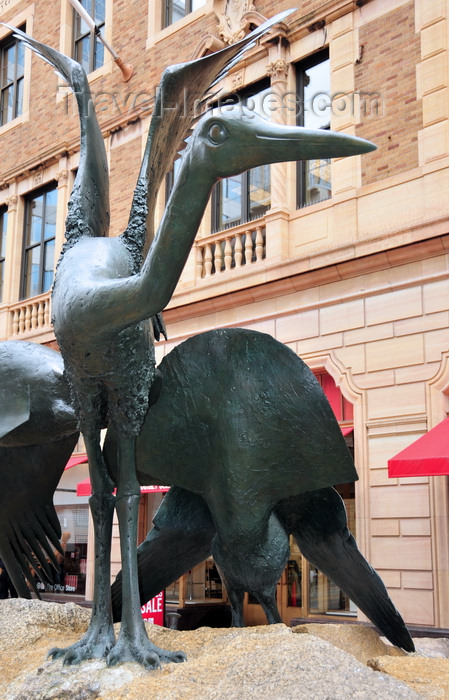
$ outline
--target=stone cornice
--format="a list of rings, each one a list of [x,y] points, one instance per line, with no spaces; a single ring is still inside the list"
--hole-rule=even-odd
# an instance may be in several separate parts
[[[295,13],[288,20],[289,30],[288,37],[291,42],[296,41],[309,33],[323,29],[334,21],[347,14],[357,11],[363,5],[373,0],[326,0],[319,7],[306,14]]]
[[[309,269],[304,270],[304,260],[289,261],[266,273],[264,282],[260,284],[260,267],[255,277],[258,281],[253,283],[251,277],[242,280],[242,286],[234,291],[213,294],[213,289],[217,290],[219,279],[209,278],[211,283],[201,296],[199,285],[192,290],[175,294],[164,314],[167,324],[172,323],[268,299],[273,299],[279,296],[328,284],[398,266],[445,254],[449,251],[449,234],[438,234],[439,229],[447,231],[447,222],[435,222],[434,236],[405,245],[395,247],[391,241],[391,248],[379,251],[370,255],[358,257],[353,246],[348,246],[347,259],[337,263],[320,267],[313,264],[313,260],[309,260]],[[363,296],[378,293],[380,289],[366,290],[359,293]],[[398,288],[408,286],[415,281],[408,279],[401,283],[397,283]],[[421,226],[429,237],[432,233],[432,228]],[[193,300],[194,292],[198,294],[197,299]],[[424,277],[415,283],[425,282]],[[443,277],[447,277],[446,270]]]

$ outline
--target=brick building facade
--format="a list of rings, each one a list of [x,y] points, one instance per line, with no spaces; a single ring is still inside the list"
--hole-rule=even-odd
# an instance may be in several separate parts
[[[102,31],[124,60],[134,65],[134,76],[125,84],[108,53],[95,48],[92,37],[83,38],[68,0],[49,5],[45,0],[5,0],[0,3],[0,20],[14,25],[70,55],[81,42],[83,61],[98,57],[88,76],[108,154],[111,182],[111,235],[118,235],[126,225],[157,85],[164,66],[220,49],[238,33],[293,5],[298,9],[247,54],[224,81],[222,94],[238,94],[262,107],[275,121],[340,130],[373,140],[379,149],[362,157],[313,162],[306,167],[290,163],[224,182],[213,195],[175,294],[164,314],[170,339],[157,345],[159,359],[190,335],[216,327],[238,326],[266,332],[288,345],[307,362],[342,409],[338,416],[353,452],[360,480],[342,490],[360,549],[379,572],[407,623],[449,628],[448,477],[388,478],[387,460],[446,417],[449,405],[449,205],[444,194],[449,175],[448,14],[444,0],[299,0],[295,2],[200,0],[177,4],[169,0],[95,1],[96,18],[105,22]],[[0,48],[3,64],[15,66],[2,74],[0,194],[1,272],[0,339],[16,338],[55,345],[49,318],[49,292],[54,266],[62,245],[67,204],[78,163],[78,121],[72,95],[45,63],[14,46],[9,28],[0,25]],[[284,620],[312,615],[356,614],[349,602],[293,548],[288,568],[280,583],[278,598]],[[211,579],[210,565],[181,585],[183,597],[199,597],[205,571]],[[246,615],[249,622],[261,620],[258,607],[247,601]],[[168,181],[158,199],[156,218],[163,212]]]

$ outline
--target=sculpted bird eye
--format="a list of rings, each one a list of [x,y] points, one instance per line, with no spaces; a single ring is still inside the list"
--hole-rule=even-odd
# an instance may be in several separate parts
[[[225,128],[221,125],[217,123],[215,123],[210,126],[209,130],[208,135],[211,141],[215,144],[222,144],[227,137],[227,132]]]

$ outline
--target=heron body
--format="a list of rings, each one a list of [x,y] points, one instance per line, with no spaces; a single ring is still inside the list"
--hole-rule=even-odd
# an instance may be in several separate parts
[[[155,525],[138,551],[140,596],[142,604],[213,552],[228,592],[235,626],[243,624],[242,601],[244,591],[250,591],[260,601],[271,623],[280,621],[275,598],[276,586],[288,556],[288,535],[293,533],[303,554],[333,580],[394,644],[412,651],[413,643],[381,580],[360,553],[348,529],[344,505],[331,485],[357,478],[351,458],[324,394],[309,369],[291,350],[267,335],[241,329],[219,329],[180,343],[159,365],[160,392],[150,399],[151,406],[137,441],[137,473],[139,482],[173,484],[155,518]],[[68,394],[61,355],[42,346],[14,341],[0,344],[0,387],[13,375],[18,379],[27,373],[26,391],[35,407],[44,391],[53,397],[48,416],[40,412],[41,435],[35,434],[35,446],[4,448],[0,442],[2,533],[7,520],[15,525],[9,540],[0,536],[0,556],[11,561],[14,582],[21,595],[30,596],[24,581],[25,567],[15,563],[29,555],[30,546],[38,551],[50,535],[53,542],[61,536],[51,497],[77,436],[74,412],[70,423],[63,419],[53,433],[55,443],[49,442],[45,424]],[[16,551],[22,512],[38,523],[43,507],[47,515],[47,529],[37,528],[28,544],[21,533],[22,552]],[[111,479],[117,478],[117,434],[113,427],[108,430],[104,450]],[[111,590],[115,620],[122,617],[122,578],[120,574]],[[1,404],[0,419],[11,414],[11,406]],[[16,475],[21,472],[23,487],[17,490]],[[58,376],[58,391],[51,390]]]
[[[261,604],[270,623],[281,622],[276,603],[276,587],[289,555],[289,534],[294,536],[303,554],[345,592],[391,642],[412,652],[413,643],[380,578],[360,553],[348,528],[344,504],[332,485],[358,480],[355,468],[336,419],[321,388],[310,369],[292,350],[265,334],[242,329],[219,329],[192,337],[172,350],[160,363],[161,387],[157,400],[151,405],[136,444],[136,464],[139,483],[176,484],[165,497],[146,540],[138,550],[140,594],[142,604],[212,553],[230,598],[234,625],[243,625],[243,593],[251,592]],[[114,429],[108,432],[103,450],[112,475],[117,468]],[[113,585],[113,604],[115,619],[121,619],[121,577]]]

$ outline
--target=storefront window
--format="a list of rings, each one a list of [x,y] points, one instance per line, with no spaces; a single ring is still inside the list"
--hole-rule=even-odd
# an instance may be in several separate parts
[[[216,566],[212,557],[209,558],[192,569],[166,589],[166,603],[175,603],[182,607],[185,604],[194,603],[215,602],[222,601],[224,596],[222,583]]]
[[[290,536],[290,557],[287,564],[287,607],[302,608],[303,603],[302,598],[302,556],[298,547],[293,537]]]
[[[87,551],[88,519],[88,505],[80,505],[78,506],[56,506],[56,510],[61,527],[62,534],[61,539],[61,546],[64,553],[63,558],[58,552],[57,556],[61,569],[60,573],[54,572],[53,583],[45,585],[38,581],[36,583],[38,590],[53,593],[85,596]]]
[[[343,592],[318,569],[306,560],[302,555],[294,538],[290,536],[290,556],[285,570],[281,580],[282,593],[280,603],[281,615],[285,622],[297,618],[303,618],[309,615],[356,615],[356,607]],[[349,451],[354,459],[353,418],[353,406],[343,395],[332,377],[325,372],[319,372],[316,376],[340,426]],[[355,538],[356,534],[355,505],[355,483],[334,486],[343,499],[346,509],[349,529]]]
[[[344,615],[348,615],[355,614],[355,608],[346,594],[342,591],[320,571],[311,564],[309,567],[309,610],[311,614]],[[342,497],[347,511],[348,525],[349,529],[354,536],[356,535],[355,526],[355,509],[354,484],[347,484],[335,487]]]

